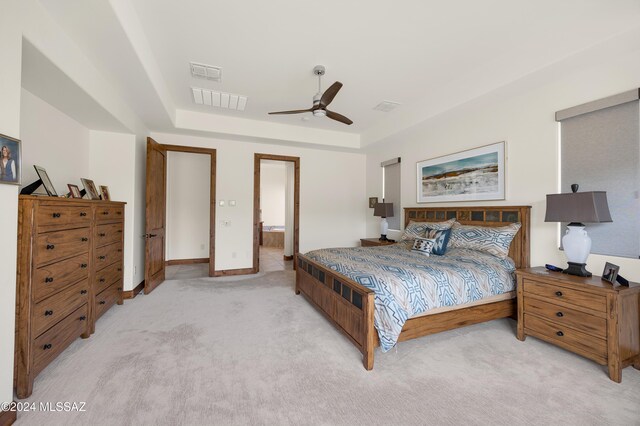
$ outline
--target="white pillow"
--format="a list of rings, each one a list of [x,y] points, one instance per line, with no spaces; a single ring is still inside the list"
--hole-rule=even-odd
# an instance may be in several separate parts
[[[412,250],[420,253],[426,256],[430,256],[432,249],[435,244],[435,239],[428,239],[424,238],[416,237],[413,245]]]

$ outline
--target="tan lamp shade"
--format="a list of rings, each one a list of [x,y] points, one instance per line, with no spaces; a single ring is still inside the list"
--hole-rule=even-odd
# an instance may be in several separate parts
[[[394,215],[393,207],[393,203],[386,203],[382,202],[384,203],[377,203],[374,208],[374,216],[386,218],[387,217],[393,217]]]
[[[567,222],[590,223],[612,222],[605,191],[592,191],[590,192],[582,192],[555,194],[548,194],[547,197],[545,222]]]

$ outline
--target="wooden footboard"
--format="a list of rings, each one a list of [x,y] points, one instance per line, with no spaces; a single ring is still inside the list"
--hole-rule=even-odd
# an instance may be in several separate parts
[[[301,254],[296,254],[296,262],[298,266],[296,274],[296,294],[304,294],[337,328],[343,332],[362,353],[364,367],[368,370],[373,369],[374,357],[374,349],[377,337],[375,333],[374,322],[374,292],[350,279],[331,271]]]

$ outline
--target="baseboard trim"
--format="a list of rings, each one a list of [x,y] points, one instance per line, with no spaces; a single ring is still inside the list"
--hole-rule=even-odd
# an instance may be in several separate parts
[[[164,263],[168,266],[173,265],[181,265],[194,264],[209,263],[210,259],[208,258],[194,258],[192,259],[180,259],[168,260]]]
[[[122,295],[123,299],[133,299],[139,293],[143,290],[145,281],[144,280],[136,286],[133,290],[125,291],[122,292]]]
[[[243,275],[245,275],[254,274],[258,272],[252,268],[244,268],[240,269],[220,270],[214,272],[214,277],[226,276]]]
[[[294,257],[293,255],[289,256],[285,255],[283,255],[283,260],[286,261],[292,261]]]
[[[17,411],[0,411],[0,426],[10,426],[16,422],[17,416]]]

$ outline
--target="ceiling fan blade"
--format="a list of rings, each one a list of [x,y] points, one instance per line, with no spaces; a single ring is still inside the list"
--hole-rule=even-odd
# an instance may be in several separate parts
[[[272,115],[273,114],[296,114],[301,113],[310,112],[314,109],[306,109],[304,110],[293,110],[287,111],[269,112],[268,114]]]
[[[326,110],[326,116],[334,120],[341,122],[345,124],[350,125],[354,122],[353,121],[346,117],[338,113],[332,111]]]
[[[342,88],[343,84],[337,81],[329,87],[323,94],[320,100],[320,105],[324,107],[328,106],[332,101],[340,89]]]

